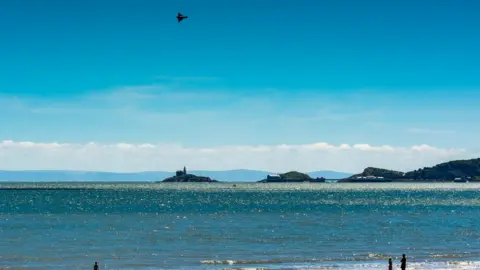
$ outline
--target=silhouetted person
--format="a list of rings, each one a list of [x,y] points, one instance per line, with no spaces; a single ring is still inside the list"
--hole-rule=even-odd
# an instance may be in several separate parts
[[[401,269],[404,270],[406,269],[406,258],[405,254],[402,255],[401,264]]]
[[[100,269],[99,268],[97,262],[95,262],[93,269],[96,270]]]
[[[390,258],[388,262],[389,263],[388,270],[393,270],[392,259]]]

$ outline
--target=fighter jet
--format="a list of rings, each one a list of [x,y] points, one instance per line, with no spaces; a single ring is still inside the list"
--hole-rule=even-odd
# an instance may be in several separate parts
[[[180,23],[183,19],[187,19],[188,17],[189,16],[185,16],[183,15],[179,12],[177,16],[178,23]]]

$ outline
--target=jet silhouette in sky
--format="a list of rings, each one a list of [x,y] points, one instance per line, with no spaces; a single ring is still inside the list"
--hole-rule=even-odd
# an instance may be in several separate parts
[[[185,16],[183,15],[179,12],[177,16],[178,23],[180,23],[183,19],[187,19],[188,17],[189,16]]]

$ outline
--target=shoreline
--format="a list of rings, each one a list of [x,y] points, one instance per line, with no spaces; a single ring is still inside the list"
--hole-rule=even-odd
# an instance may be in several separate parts
[[[236,260],[232,259],[218,260],[201,260],[196,264],[190,263],[183,265],[174,265],[175,269],[190,269],[195,270],[218,269],[265,269],[304,270],[327,269],[333,268],[340,269],[385,269],[388,265],[388,255],[384,258],[366,259],[336,260],[322,259],[275,259],[253,260]],[[407,257],[407,269],[442,269],[459,270],[480,269],[480,258],[476,257],[468,258],[437,258],[433,257],[411,258]],[[165,269],[163,265],[151,262],[147,263],[133,263],[126,260],[123,263],[118,260],[104,259],[96,259],[99,263],[100,269],[120,268],[157,270],[158,269]],[[54,269],[62,267],[69,267],[64,264],[29,262],[27,263],[20,262],[11,264],[10,262],[10,266],[0,265],[0,270],[15,269]],[[394,270],[400,268],[400,259],[396,256],[392,256]],[[93,264],[84,260],[83,269],[89,269],[93,268]],[[105,268],[107,261],[109,266]]]

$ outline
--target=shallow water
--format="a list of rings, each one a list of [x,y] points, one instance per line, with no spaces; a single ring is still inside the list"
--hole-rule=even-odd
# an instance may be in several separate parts
[[[110,184],[78,183],[2,184],[0,190],[0,265],[38,269],[52,269],[90,269],[94,261],[98,261],[102,269],[356,269],[385,269],[388,258],[392,257],[397,267],[402,253],[407,253],[410,269],[480,269],[480,184],[464,183],[432,184],[383,183],[367,184],[309,184],[234,184],[218,183],[144,184],[122,183]]]

